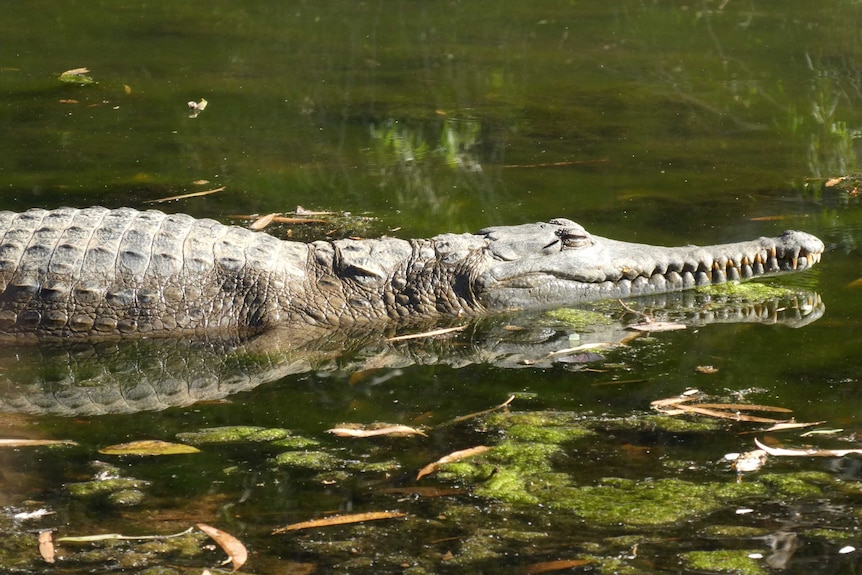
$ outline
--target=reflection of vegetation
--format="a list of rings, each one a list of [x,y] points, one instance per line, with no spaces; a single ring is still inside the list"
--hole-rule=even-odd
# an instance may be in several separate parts
[[[381,188],[391,187],[395,202],[405,208],[426,208],[437,214],[452,209],[452,190],[461,187],[472,189],[483,187],[482,166],[477,151],[481,130],[479,119],[442,115],[442,120],[438,119],[429,123],[416,122],[410,123],[393,119],[389,119],[378,125],[371,125],[371,148]]]
[[[832,80],[835,76],[830,72],[818,72],[809,59],[809,67],[816,73],[811,104],[811,116],[814,121],[814,126],[809,135],[808,156],[808,164],[810,175],[816,177],[829,177],[846,174],[856,168],[857,160],[854,145],[854,140],[862,137],[862,132],[858,129],[850,129],[846,121],[839,119],[839,105],[841,101],[850,102],[850,96],[841,86],[840,82]]]

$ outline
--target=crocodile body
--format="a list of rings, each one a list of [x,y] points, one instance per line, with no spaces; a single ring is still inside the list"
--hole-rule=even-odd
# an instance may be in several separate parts
[[[156,211],[63,208],[0,213],[0,340],[18,342],[227,335],[238,336],[257,334],[282,325],[293,330],[325,330],[386,321],[480,314],[494,310],[549,307],[591,300],[670,292],[708,284],[809,268],[819,260],[824,246],[815,236],[791,230],[777,237],[714,246],[669,248],[615,241],[589,234],[583,227],[565,218],[542,223],[487,228],[475,234],[446,234],[423,240],[383,239],[322,241],[307,244],[280,240],[266,234],[180,214],[169,215]]]

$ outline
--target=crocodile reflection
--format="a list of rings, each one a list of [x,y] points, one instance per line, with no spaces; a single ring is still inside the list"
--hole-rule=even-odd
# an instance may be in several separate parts
[[[379,368],[401,368],[416,364],[443,364],[456,368],[481,362],[503,368],[521,368],[528,365],[547,367],[555,361],[554,352],[572,346],[574,329],[539,312],[526,312],[443,324],[464,326],[462,330],[443,336],[391,342],[387,337],[400,333],[419,332],[442,324],[387,327],[388,331],[325,331],[318,337],[297,341],[290,330],[274,330],[247,341],[159,339],[77,344],[66,346],[3,348],[0,353],[0,411],[46,415],[77,416],[132,413],[192,405],[196,402],[218,400],[292,375],[310,372],[351,372]],[[755,323],[802,327],[822,317],[825,307],[817,293],[804,290],[758,301],[688,292],[636,299],[631,305],[648,311],[656,320],[681,323],[692,327],[720,323]],[[622,304],[610,303],[593,308],[604,319],[578,331],[578,343],[618,342],[632,335],[626,328],[634,319]]]

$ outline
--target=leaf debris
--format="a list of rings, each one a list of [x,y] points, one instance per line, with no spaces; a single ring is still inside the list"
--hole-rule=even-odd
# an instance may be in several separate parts
[[[223,564],[231,562],[234,572],[238,570],[247,562],[248,554],[246,547],[234,536],[226,532],[203,523],[197,523],[197,528],[204,532],[218,544],[225,552],[229,557]]]
[[[372,425],[365,427],[349,427],[345,426],[328,429],[327,432],[340,437],[366,438],[385,435],[403,437],[415,435],[420,435],[427,438],[427,434],[418,429],[404,425],[393,424],[393,425],[385,424],[381,426]]]
[[[40,532],[38,536],[38,545],[40,554],[46,563],[55,563],[55,551],[53,543],[52,530],[46,530]]]
[[[405,512],[392,512],[385,511],[381,512],[371,512],[345,515],[341,515],[295,523],[275,530],[271,533],[274,535],[292,531],[321,527],[350,524],[368,521],[403,517],[407,515]]]
[[[482,445],[470,448],[453,452],[422,468],[417,474],[416,481],[425,476],[435,472],[442,465],[462,460],[485,452],[492,449],[488,446]]]

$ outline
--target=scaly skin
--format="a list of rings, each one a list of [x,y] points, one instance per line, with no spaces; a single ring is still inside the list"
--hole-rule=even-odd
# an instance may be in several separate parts
[[[73,339],[94,341],[119,338],[250,335],[278,326],[294,329],[329,329],[374,322],[485,313],[496,310],[549,307],[591,300],[670,292],[706,284],[810,268],[819,260],[824,244],[814,236],[793,230],[778,237],[714,246],[669,248],[621,242],[593,236],[571,220],[488,228],[475,234],[446,234],[423,240],[384,239],[302,243],[284,241],[234,226],[155,211],[62,208],[52,211],[35,209],[21,214],[0,212],[0,341],[28,342]]]

